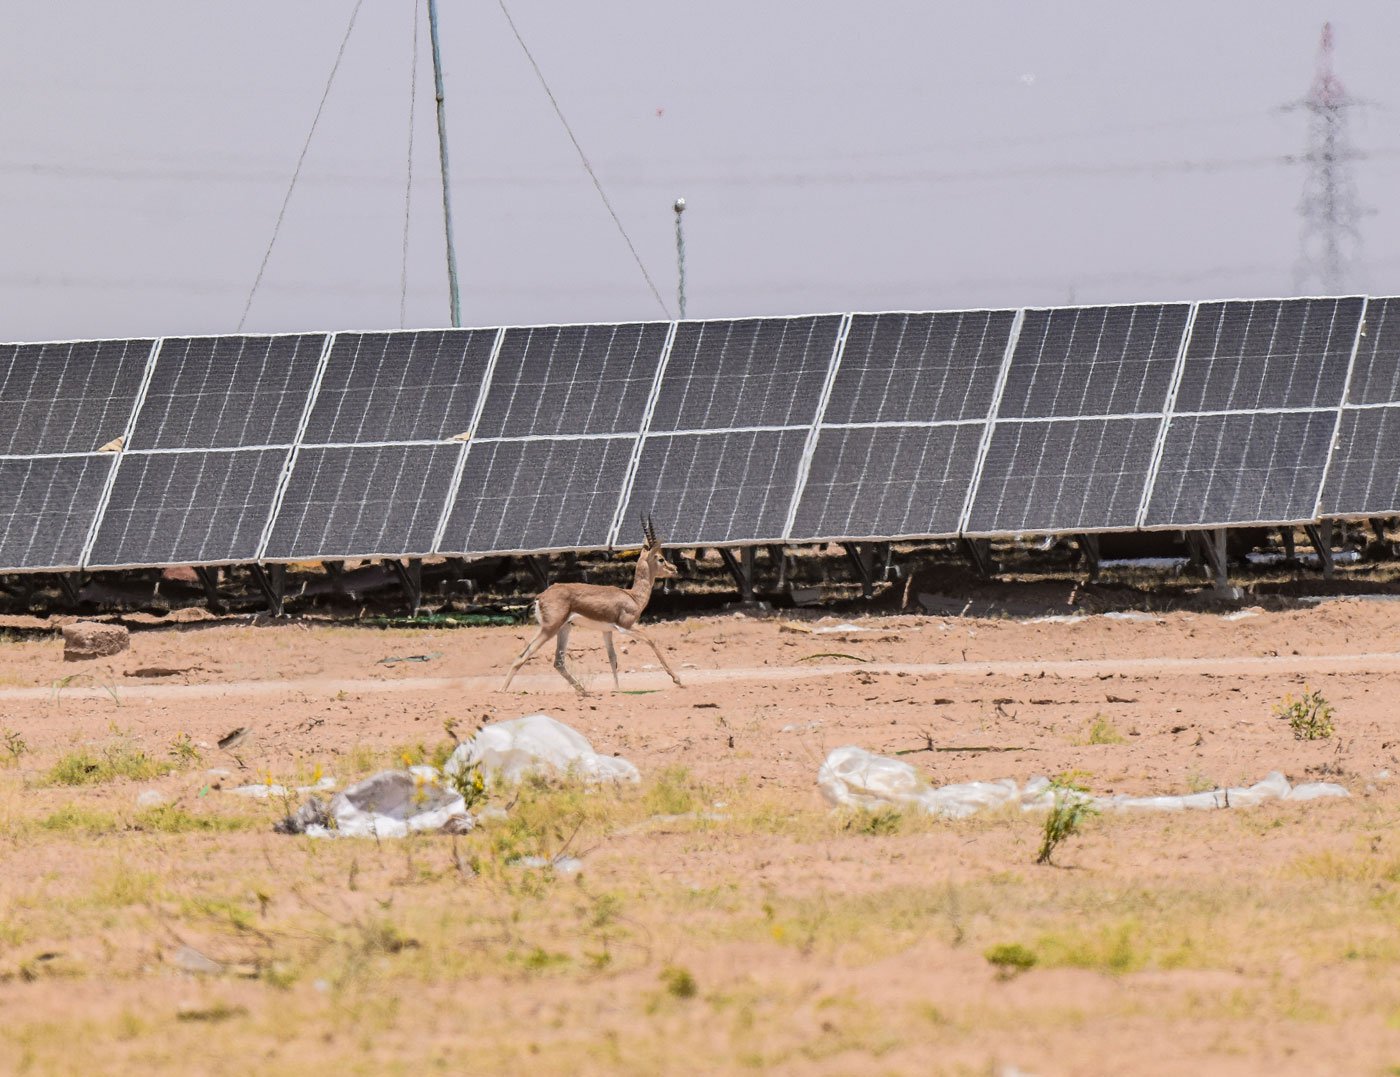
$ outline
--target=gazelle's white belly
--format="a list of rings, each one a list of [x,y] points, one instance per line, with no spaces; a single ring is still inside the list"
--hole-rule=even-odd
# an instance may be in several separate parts
[[[578,613],[572,613],[567,620],[571,628],[579,628],[601,632],[624,631],[614,624],[595,620]]]

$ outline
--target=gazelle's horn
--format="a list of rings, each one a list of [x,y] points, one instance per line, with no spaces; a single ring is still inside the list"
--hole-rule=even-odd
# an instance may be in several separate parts
[[[657,546],[658,544],[652,519],[649,513],[643,519],[644,533],[648,546]]]

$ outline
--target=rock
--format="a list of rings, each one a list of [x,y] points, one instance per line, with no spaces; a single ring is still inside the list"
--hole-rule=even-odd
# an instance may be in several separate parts
[[[115,655],[129,648],[129,632],[124,626],[89,622],[79,622],[62,627],[64,642],[64,661],[81,660]]]
[[[209,975],[216,975],[223,972],[223,965],[187,945],[181,945],[169,958],[171,964],[184,971],[196,974]]]
[[[138,808],[150,808],[159,806],[165,804],[167,798],[160,790],[151,788],[143,791],[136,797],[135,803]]]

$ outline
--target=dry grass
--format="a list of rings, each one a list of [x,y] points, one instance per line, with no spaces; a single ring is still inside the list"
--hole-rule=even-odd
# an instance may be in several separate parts
[[[352,1071],[417,1072],[423,1068],[548,1072],[669,1072],[681,1058],[725,1059],[719,1070],[927,1068],[931,1058],[972,1058],[985,1035],[1057,1037],[1096,1022],[1154,1021],[1246,1040],[1261,1019],[1391,1036],[1400,998],[1388,974],[1400,952],[1392,927],[1400,899],[1400,835],[1393,820],[1351,806],[1313,820],[1289,806],[1195,817],[1103,818],[1065,856],[1073,870],[1048,872],[1029,865],[1043,819],[1009,812],[953,824],[895,813],[839,815],[743,783],[718,789],[673,766],[635,788],[588,790],[578,785],[538,782],[495,794],[509,815],[459,839],[421,835],[399,843],[275,838],[266,828],[282,805],[201,801],[136,812],[117,807],[101,790],[28,787],[12,770],[0,776],[7,860],[39,865],[0,883],[0,998],[8,1014],[0,1070],[146,1070],[200,1057],[269,1059],[267,1072],[345,1066]],[[1257,868],[1240,875],[1135,856],[1144,844],[1164,849],[1204,830],[1220,841],[1254,840],[1266,850]],[[190,976],[170,964],[182,944],[221,963],[224,976]],[[892,959],[931,970],[928,984],[905,991],[882,971]],[[521,857],[582,856],[581,875],[521,867]],[[1369,988],[1338,995],[1326,971],[1343,964]],[[1307,854],[1286,839],[1311,827]],[[43,1001],[56,989],[74,1004],[56,1007]]]

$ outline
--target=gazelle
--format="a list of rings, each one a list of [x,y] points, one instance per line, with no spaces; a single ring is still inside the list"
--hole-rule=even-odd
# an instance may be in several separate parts
[[[635,636],[651,648],[666,671],[678,686],[683,685],[654,642],[637,628],[637,624],[650,599],[655,579],[677,576],[677,569],[665,558],[651,521],[649,516],[643,522],[645,542],[638,559],[633,583],[630,589],[581,583],[555,583],[538,595],[533,608],[541,628],[511,667],[502,689],[507,691],[516,672],[539,649],[552,638],[556,639],[555,667],[581,697],[588,695],[585,689],[566,666],[566,647],[571,629],[576,626],[601,631],[611,667],[615,689],[619,687],[617,658],[612,639],[614,632]]]

